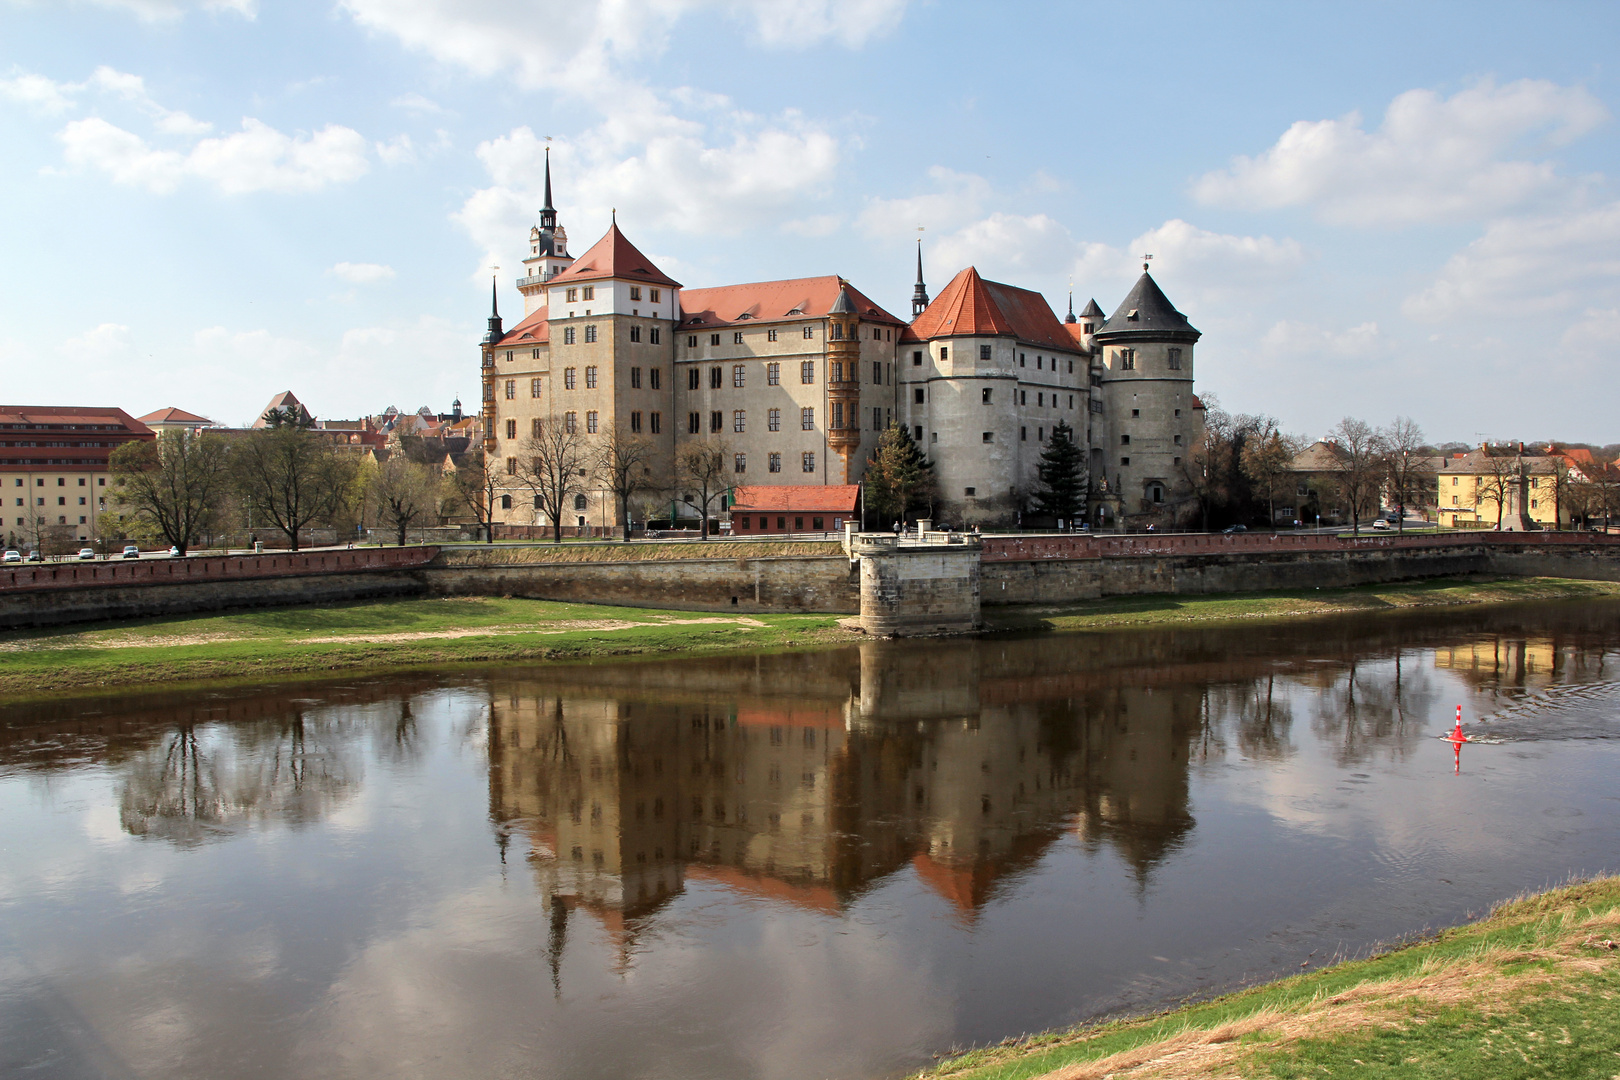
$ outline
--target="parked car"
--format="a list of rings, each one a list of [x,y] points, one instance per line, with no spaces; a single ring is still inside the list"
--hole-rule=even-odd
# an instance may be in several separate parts
[[[86,547],[80,549],[77,555],[78,559],[84,561],[94,560],[96,557],[95,549]]]
[[[40,552],[36,550],[32,550],[28,554],[25,561],[32,562],[42,562],[43,558]]]
[[[127,545],[123,548],[122,557],[126,559],[138,559],[142,553],[137,545]]]
[[[1241,524],[1235,524],[1222,530],[1223,534],[1240,534],[1248,531],[1246,526]]]
[[[171,557],[179,557],[181,554],[177,546],[172,545],[168,551],[168,555]]]
[[[17,550],[5,550],[0,556],[0,562],[9,563],[19,563],[23,561],[22,553]]]
[[[1388,530],[1390,527],[1390,522],[1382,517],[1371,522],[1373,530]]]

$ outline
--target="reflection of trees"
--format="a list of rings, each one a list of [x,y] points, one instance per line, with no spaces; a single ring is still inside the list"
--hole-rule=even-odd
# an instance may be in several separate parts
[[[1382,752],[1395,759],[1405,759],[1426,735],[1425,726],[1436,692],[1426,664],[1415,663],[1398,648],[1390,661],[1352,659],[1342,670],[1318,672],[1319,691],[1311,729],[1323,742],[1332,746],[1336,762],[1342,766],[1366,762]]]
[[[360,777],[337,723],[296,714],[286,719],[249,725],[182,725],[147,750],[132,756],[120,767],[124,775],[119,815],[124,829],[135,836],[165,839],[187,847],[223,837],[251,824],[274,821],[294,827],[320,820],[352,793]]]
[[[1276,673],[1267,673],[1263,678],[1211,686],[1204,693],[1205,720],[1201,750],[1206,757],[1224,748],[1230,741],[1245,758],[1278,762],[1297,752],[1290,735],[1294,719],[1291,695],[1294,683],[1286,678],[1279,687]]]

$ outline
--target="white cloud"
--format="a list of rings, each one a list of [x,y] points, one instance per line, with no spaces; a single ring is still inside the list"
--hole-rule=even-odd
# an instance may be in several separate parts
[[[946,230],[961,227],[980,215],[992,195],[992,186],[984,177],[935,165],[927,173],[937,190],[913,196],[890,199],[869,199],[859,219],[860,225],[869,236],[880,239],[914,235],[919,225],[930,233],[942,233]]]
[[[1154,254],[1154,269],[1196,279],[1204,289],[1212,291],[1244,287],[1284,280],[1306,261],[1306,252],[1297,241],[1287,238],[1276,240],[1268,236],[1249,236],[1217,233],[1202,229],[1180,219],[1172,219],[1134,239],[1126,256],[1134,263],[1139,254]]]
[[[420,94],[412,92],[395,98],[389,103],[394,107],[419,115],[445,116],[450,115],[450,111],[428,98]]]
[[[1527,314],[1567,311],[1599,301],[1598,306],[1613,305],[1620,282],[1620,201],[1595,208],[1583,208],[1552,215],[1511,218],[1493,222],[1481,237],[1450,258],[1431,285],[1406,300],[1402,312],[1417,321],[1436,322],[1464,318],[1519,318]]]
[[[305,192],[356,179],[369,169],[366,140],[352,129],[332,124],[310,135],[288,136],[253,118],[243,118],[241,132],[199,141],[186,153],[152,148],[141,137],[95,117],[69,123],[59,134],[68,164],[95,168],[108,174],[116,182],[143,187],[156,193],[172,193],[186,177],[208,181],[229,195],[262,191]]]
[[[64,356],[87,360],[93,363],[110,358],[114,359],[127,355],[133,348],[134,338],[129,326],[115,323],[103,323],[78,336],[67,339],[57,350]]]
[[[1396,225],[1487,217],[1569,187],[1543,153],[1591,131],[1608,117],[1606,108],[1585,89],[1526,79],[1500,86],[1487,80],[1444,99],[1431,90],[1411,90],[1393,99],[1378,130],[1366,131],[1357,112],[1336,120],[1298,121],[1269,150],[1255,157],[1238,157],[1227,170],[1208,173],[1193,183],[1193,195],[1206,204],[1255,209],[1310,205],[1326,221],[1350,225]]]
[[[83,89],[83,84],[60,83],[38,74],[19,72],[10,78],[0,79],[0,98],[21,103],[45,114],[58,114],[66,111],[74,105],[73,95]]]
[[[1260,339],[1260,350],[1264,355],[1286,359],[1303,358],[1368,359],[1387,354],[1391,347],[1376,322],[1366,322],[1350,328],[1334,329],[1306,322],[1284,320],[1274,323]]]
[[[128,11],[144,21],[159,21],[179,18],[192,9],[200,9],[206,11],[230,11],[250,20],[256,17],[259,0],[90,0],[98,6]]]
[[[384,164],[392,166],[414,162],[417,155],[412,141],[408,135],[403,133],[386,142],[376,142],[375,149],[378,157]]]
[[[354,284],[368,284],[394,278],[396,274],[392,268],[386,265],[371,263],[360,263],[340,262],[329,269],[328,273]]]
[[[589,96],[593,89],[606,90],[603,79],[626,62],[664,50],[675,23],[690,13],[717,11],[751,24],[758,41],[774,47],[804,47],[830,40],[856,48],[898,26],[909,0],[647,0],[583,0],[565,5],[528,0],[339,0],[339,7],[366,29],[397,38],[404,46],[486,77],[510,71],[521,85]]]

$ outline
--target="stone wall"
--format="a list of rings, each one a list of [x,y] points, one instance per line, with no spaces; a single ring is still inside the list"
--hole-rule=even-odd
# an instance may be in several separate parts
[[[939,537],[941,542],[900,543],[895,537],[864,535],[853,538],[852,554],[859,558],[860,594],[860,626],[866,633],[881,637],[917,636],[969,632],[980,627],[980,551],[977,539],[957,537],[955,543],[943,543],[944,534],[924,534],[928,537]]]
[[[474,552],[458,552],[457,565],[428,567],[418,573],[430,595],[506,595],[552,600],[703,611],[754,612],[774,611],[855,613],[859,606],[859,595],[845,555],[595,562],[479,563]]]

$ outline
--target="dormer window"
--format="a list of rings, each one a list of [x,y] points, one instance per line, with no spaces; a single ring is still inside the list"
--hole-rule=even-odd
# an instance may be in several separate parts
[[[1131,321],[1139,321],[1139,309],[1131,309],[1127,314],[1127,319]]]

